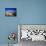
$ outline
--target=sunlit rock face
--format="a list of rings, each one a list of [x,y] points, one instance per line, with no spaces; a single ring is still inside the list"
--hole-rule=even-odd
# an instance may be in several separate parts
[[[7,11],[6,16],[12,16],[14,14],[10,13],[8,13]]]
[[[5,16],[16,16],[16,8],[6,8],[5,11]]]

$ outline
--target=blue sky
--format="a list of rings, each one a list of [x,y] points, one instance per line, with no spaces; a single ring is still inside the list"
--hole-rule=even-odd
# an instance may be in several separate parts
[[[10,12],[16,12],[16,8],[5,8],[5,11]]]

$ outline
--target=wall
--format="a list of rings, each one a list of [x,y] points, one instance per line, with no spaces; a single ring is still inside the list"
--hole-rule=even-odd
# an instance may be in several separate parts
[[[8,42],[7,35],[8,37],[9,32],[16,32],[17,33],[18,32],[17,28],[17,24],[46,24],[46,0],[0,0],[0,44],[7,44]],[[5,8],[10,8],[13,7],[17,8],[17,16],[15,17],[5,17]],[[16,41],[17,43],[17,40]]]
[[[21,7],[21,12],[22,10],[21,15],[21,19],[20,23],[23,24],[46,24],[46,0],[28,0],[24,1],[20,1],[22,2]]]

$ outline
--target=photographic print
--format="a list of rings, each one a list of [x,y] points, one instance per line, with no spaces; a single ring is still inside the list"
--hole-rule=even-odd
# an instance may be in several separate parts
[[[5,8],[5,16],[16,16],[17,15],[16,12],[17,9],[15,8]]]

